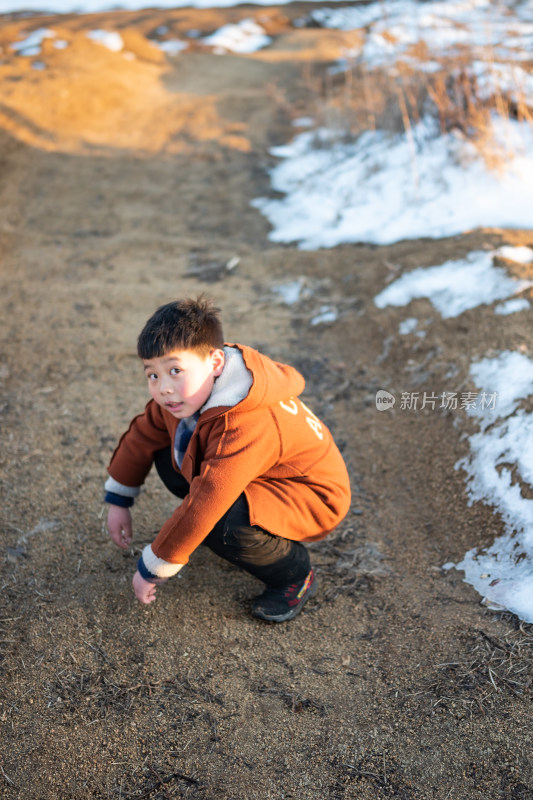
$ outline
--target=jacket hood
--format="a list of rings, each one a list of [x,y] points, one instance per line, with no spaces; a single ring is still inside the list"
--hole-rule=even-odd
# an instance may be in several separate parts
[[[229,344],[224,347],[226,360],[223,372],[216,381],[209,399],[202,409],[202,412],[214,408],[239,406],[239,411],[251,411],[262,406],[268,406],[301,394],[305,386],[304,378],[293,367],[274,361],[253,348],[238,344]]]

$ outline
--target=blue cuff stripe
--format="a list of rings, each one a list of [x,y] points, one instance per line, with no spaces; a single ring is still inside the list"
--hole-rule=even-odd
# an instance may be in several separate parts
[[[147,581],[153,583],[158,583],[162,580],[148,570],[144,563],[142,556],[138,559],[137,568],[142,578]]]
[[[109,491],[105,493],[104,502],[110,503],[110,504],[126,508],[130,507],[134,504],[134,500],[132,497],[128,497],[110,492]]]

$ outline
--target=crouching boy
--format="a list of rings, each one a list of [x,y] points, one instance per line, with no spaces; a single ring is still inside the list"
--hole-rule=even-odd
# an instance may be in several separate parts
[[[264,591],[252,603],[253,616],[276,623],[292,619],[316,590],[316,580],[304,542],[323,539],[346,515],[351,500],[347,469],[327,427],[298,399],[304,388],[304,378],[293,368],[270,359],[247,345],[225,344],[218,310],[203,297],[168,303],[154,312],[137,339],[151,398],[142,414],[136,416],[120,440],[108,467],[109,477],[105,483],[109,534],[116,545],[127,549],[133,539],[130,509],[153,463],[169,491],[183,499],[151,544],[144,548],[132,583],[139,602],[147,604],[155,600],[157,586],[177,573],[200,543],[265,583]]]

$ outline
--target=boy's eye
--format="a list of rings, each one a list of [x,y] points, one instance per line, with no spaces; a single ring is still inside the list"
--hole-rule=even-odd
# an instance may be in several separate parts
[[[180,373],[181,371],[179,368],[175,367],[174,367],[170,369],[170,374],[172,375],[176,375]]]
[[[148,372],[147,377],[149,381],[153,381],[157,379],[157,374],[155,373],[149,373]]]

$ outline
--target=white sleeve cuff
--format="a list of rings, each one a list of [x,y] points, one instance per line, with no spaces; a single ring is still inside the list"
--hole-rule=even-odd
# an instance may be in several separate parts
[[[156,556],[153,552],[151,545],[147,545],[143,550],[142,554],[142,558],[145,566],[148,571],[159,578],[170,578],[179,572],[183,565],[170,563]]]
[[[104,487],[106,491],[123,496],[133,498],[137,497],[141,491],[141,487],[131,487],[123,485],[110,476],[106,480]]]

